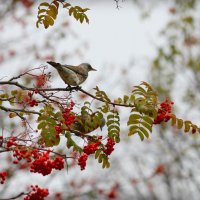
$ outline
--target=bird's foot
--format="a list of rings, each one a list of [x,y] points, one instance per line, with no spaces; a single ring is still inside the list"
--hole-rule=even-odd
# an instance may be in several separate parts
[[[66,87],[66,91],[67,90],[71,91],[72,89],[73,88],[69,85]]]
[[[70,85],[69,84],[66,88],[66,90],[73,91],[73,90],[77,91],[81,89],[81,86],[77,86],[73,87]]]

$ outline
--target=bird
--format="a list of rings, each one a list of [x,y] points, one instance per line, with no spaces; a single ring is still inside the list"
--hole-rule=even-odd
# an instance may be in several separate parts
[[[76,116],[74,121],[70,126],[70,131],[74,132],[80,135],[83,135],[88,134],[92,132],[98,128],[100,128],[102,130],[106,123],[105,118],[103,116],[97,119],[98,118],[96,118],[98,114],[97,112],[91,113],[93,114],[86,113],[79,115]]]
[[[92,68],[92,66],[88,63],[81,63],[81,64],[77,66],[67,65],[62,65],[62,64],[51,61],[48,61],[47,63],[54,67],[58,72],[63,81],[69,86],[78,86],[84,82],[87,78],[88,76],[88,72],[91,71],[97,71],[96,69]]]

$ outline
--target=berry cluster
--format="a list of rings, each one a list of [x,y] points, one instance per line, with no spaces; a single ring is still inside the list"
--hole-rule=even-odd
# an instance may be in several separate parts
[[[32,157],[35,158],[37,157],[38,151],[39,150],[24,147],[20,146],[17,146],[13,151],[13,155],[17,160],[13,161],[14,164],[18,164],[18,161],[23,160],[21,159],[25,159],[28,161],[26,162],[30,162],[32,161]]]
[[[84,146],[83,151],[83,152],[87,154],[87,155],[94,154],[97,149],[98,149],[99,143],[99,142],[95,143],[91,143],[86,146]]]
[[[40,87],[45,86],[46,82],[47,82],[47,78],[46,74],[42,74],[36,77],[36,87]]]
[[[55,126],[56,134],[57,137],[59,137],[59,135],[62,131],[62,124],[65,124],[69,130],[72,123],[73,123],[75,119],[75,115],[70,111],[72,111],[75,104],[73,103],[75,102],[71,102],[69,107],[66,107],[62,113],[63,121],[59,124]]]
[[[107,198],[110,199],[116,199],[117,197],[117,193],[119,188],[119,184],[117,182],[110,190],[107,195]]]
[[[0,183],[3,184],[4,184],[5,181],[7,176],[7,172],[3,171],[5,172],[0,172],[0,180],[1,178]]]
[[[12,137],[11,138],[10,137],[8,141],[7,139],[7,144],[6,142],[7,146],[8,150],[10,148],[8,147],[15,146],[18,144],[14,141],[16,141],[16,138]]]
[[[38,91],[38,90],[33,91],[35,92],[28,92],[28,95],[26,96],[24,96],[23,102],[25,102],[31,107],[38,106],[38,102],[34,99],[33,98],[34,93],[36,93],[37,95]]]
[[[49,193],[48,189],[39,188],[38,185],[31,185],[31,187],[32,191],[30,192],[29,193],[24,199],[25,200],[45,200],[43,199],[49,195]]]
[[[63,122],[67,127],[69,129],[71,124],[74,122],[75,117],[73,113],[70,111],[72,111],[75,104],[73,103],[75,102],[71,102],[70,105],[69,109],[68,107],[65,108],[62,114],[62,116],[64,120]]]
[[[30,171],[34,173],[40,173],[44,176],[45,176],[51,173],[52,169],[60,170],[64,168],[64,161],[63,157],[59,156],[55,157],[55,159],[54,160],[50,160],[50,152],[48,151],[46,152],[40,153],[39,152],[37,157],[31,164]]]
[[[82,153],[84,154],[81,154],[78,160],[78,164],[81,168],[81,170],[84,170],[86,166],[86,162],[88,158],[88,155],[86,153]]]
[[[104,146],[107,147],[103,150],[106,155],[110,155],[113,151],[114,149],[115,141],[113,139],[109,138],[107,140],[107,144]]]
[[[162,164],[161,164],[157,166],[155,170],[155,174],[164,174],[165,172],[165,166]]]
[[[59,136],[62,131],[62,129],[61,124],[55,126],[56,133],[56,137],[60,137]]]
[[[166,98],[165,102],[164,102],[160,104],[160,108],[158,110],[158,114],[156,118],[155,118],[153,123],[155,124],[159,124],[164,121],[165,122],[166,122],[171,119],[172,115],[171,114],[172,110],[172,106],[174,103],[175,102],[171,102],[167,99]]]
[[[115,141],[113,139],[109,138],[108,137],[107,142],[105,146],[101,143],[102,137],[103,136],[99,136],[96,142],[90,143],[88,145],[84,146],[83,151],[84,153],[80,156],[78,160],[78,164],[81,168],[81,170],[84,170],[86,165],[86,160],[87,162],[88,155],[94,154],[98,149],[102,150],[106,155],[106,156],[110,155],[113,151],[114,149]]]

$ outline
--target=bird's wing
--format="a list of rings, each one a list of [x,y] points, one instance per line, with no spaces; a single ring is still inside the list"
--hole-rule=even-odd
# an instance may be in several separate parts
[[[88,75],[83,72],[78,71],[80,70],[80,67],[79,66],[75,66],[65,65],[62,67],[64,67],[82,76],[87,77],[87,76]]]

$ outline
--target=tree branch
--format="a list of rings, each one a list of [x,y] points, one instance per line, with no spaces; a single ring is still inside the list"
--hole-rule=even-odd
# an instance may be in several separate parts
[[[21,192],[21,193],[13,197],[7,198],[1,198],[0,200],[9,200],[16,199],[24,195],[27,195],[28,193]]]
[[[6,112],[12,112],[16,113],[17,112],[21,112],[25,113],[34,114],[41,115],[41,113],[31,110],[16,109],[4,107],[5,106],[0,106],[0,109],[5,111]]]
[[[71,91],[75,90],[79,91],[97,100],[114,106],[129,107],[134,107],[134,105],[130,105],[118,103],[111,102],[105,101],[84,90],[81,87],[77,86],[75,87],[59,88],[37,88],[37,89],[38,91],[66,91],[73,92]],[[1,83],[0,81],[0,85],[14,85],[24,90],[34,91],[36,90],[36,88],[28,87],[26,87],[22,85],[17,82],[3,81]],[[44,97],[43,94],[42,96]],[[41,93],[40,94],[41,96]]]
[[[78,90],[87,95],[91,97],[92,97],[92,98],[105,103],[115,106],[130,107],[134,107],[134,105],[130,105],[117,103],[105,101],[101,99],[86,91],[81,88],[78,89]]]

